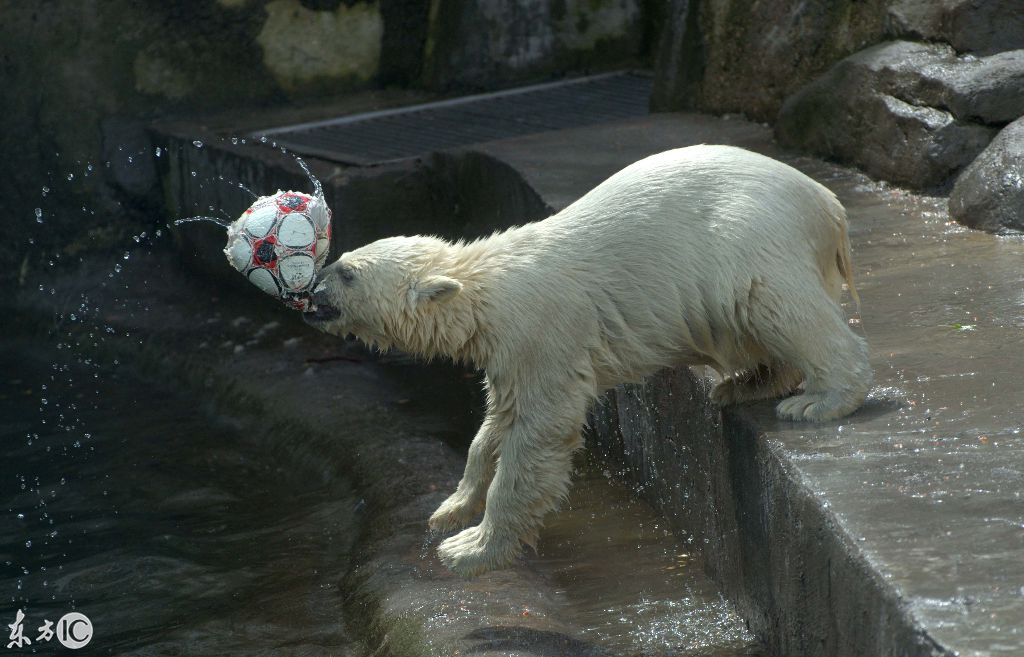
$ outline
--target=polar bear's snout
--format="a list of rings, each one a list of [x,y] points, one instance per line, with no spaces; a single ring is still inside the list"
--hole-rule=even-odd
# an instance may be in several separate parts
[[[337,320],[341,317],[341,309],[335,306],[329,291],[328,281],[325,280],[322,273],[315,285],[311,294],[312,303],[309,311],[303,313],[303,319],[308,323],[314,325],[321,323]]]

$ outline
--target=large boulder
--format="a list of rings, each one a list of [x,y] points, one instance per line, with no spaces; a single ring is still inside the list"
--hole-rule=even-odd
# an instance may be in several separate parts
[[[872,175],[921,190],[942,185],[983,150],[996,130],[972,120],[980,118],[988,124],[1008,120],[1015,112],[1024,114],[1024,94],[1019,85],[1024,76],[1024,53],[1007,53],[984,59],[958,57],[949,46],[898,41],[872,47],[844,59],[826,73],[790,97],[782,107],[776,125],[776,135],[784,145],[793,146],[860,167]]]
[[[1005,230],[1024,231],[1024,116],[1004,128],[991,143],[964,171],[957,180],[949,199],[950,214],[956,221],[969,226],[991,231],[1001,231]]]
[[[1004,124],[1024,115],[1024,50],[1007,51],[986,57],[960,56],[949,45],[894,41],[869,48],[848,58],[847,66],[858,68],[876,90],[895,96],[913,104],[934,107],[949,111],[956,119],[995,124]]]
[[[961,52],[972,52],[978,54],[988,54],[1024,48],[1024,8],[1020,0],[894,0],[888,8],[888,20],[892,34],[934,41],[945,41]]]

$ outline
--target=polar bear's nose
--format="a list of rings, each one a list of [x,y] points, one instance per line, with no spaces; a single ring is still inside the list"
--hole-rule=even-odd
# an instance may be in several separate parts
[[[327,289],[327,284],[322,281],[317,283],[313,289],[311,296],[314,305],[318,306],[321,305],[330,305],[330,300]]]

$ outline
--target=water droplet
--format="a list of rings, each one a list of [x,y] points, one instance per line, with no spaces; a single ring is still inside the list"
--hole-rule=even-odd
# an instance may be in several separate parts
[[[25,543],[25,547],[27,548],[31,548],[32,546],[32,542],[31,540],[27,540]]]
[[[198,148],[202,148],[204,145],[202,141],[200,140],[194,140],[192,143],[194,147]]]
[[[127,261],[130,257],[130,252],[126,251],[125,251],[123,255],[123,259]]]
[[[23,513],[18,513],[17,516],[18,519],[24,519],[25,517]]]
[[[41,192],[42,190],[42,196],[46,196],[50,192],[50,188],[47,186],[43,186]]]
[[[122,269],[121,263],[120,265],[119,263],[114,265],[114,271],[119,273]]]
[[[43,223],[43,219],[42,217],[43,213],[41,209],[41,208],[36,207],[34,211],[37,223]]]
[[[72,173],[68,173],[66,177],[66,178],[68,181],[72,181],[74,178],[74,174]]]
[[[93,165],[90,163],[89,165],[88,163],[86,168],[87,172],[92,172],[94,169]]]
[[[154,153],[157,158],[161,157],[163,152],[161,148],[159,147],[155,147]]]
[[[231,137],[230,140],[233,145],[237,145],[239,143],[239,139],[236,137]]]

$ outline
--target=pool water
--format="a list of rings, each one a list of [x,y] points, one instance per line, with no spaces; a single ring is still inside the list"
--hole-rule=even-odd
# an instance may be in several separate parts
[[[55,640],[39,643],[37,627],[74,610],[87,615],[94,626],[88,654],[228,655],[233,654],[345,655],[350,642],[344,627],[338,588],[355,535],[359,502],[348,482],[304,459],[291,463],[281,457],[282,449],[266,450],[262,433],[159,381],[148,379],[117,365],[102,367],[55,348],[8,341],[0,350],[0,366],[7,375],[0,383],[0,433],[4,444],[0,497],[0,589],[5,594],[3,626],[14,623],[16,610],[24,611],[24,634],[33,644],[11,649],[10,654],[64,651]],[[274,442],[285,447],[297,437],[274,435]]]

